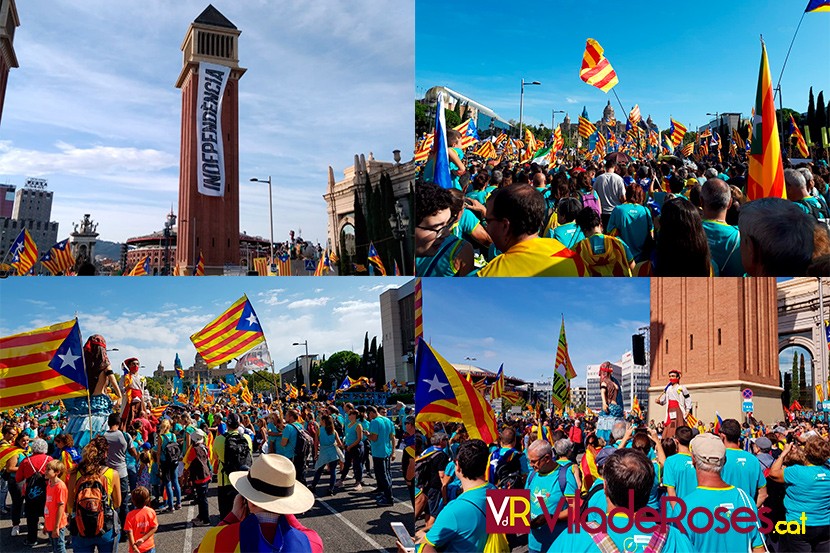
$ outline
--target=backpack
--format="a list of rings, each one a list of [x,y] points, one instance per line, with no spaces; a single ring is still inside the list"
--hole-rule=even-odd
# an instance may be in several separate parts
[[[36,471],[30,457],[26,457],[35,472],[31,476],[27,478],[25,484],[27,501],[36,501],[45,500],[46,486],[46,479],[42,472],[49,459],[44,459],[44,460],[40,469]]]
[[[592,497],[600,492],[604,493],[604,481],[597,486],[593,486],[582,498],[582,505],[580,515],[585,512],[588,507],[589,502]]]
[[[103,473],[81,478],[76,485],[73,517],[74,529],[73,535],[89,538],[99,537],[113,528],[114,512],[111,505],[106,483]]]
[[[592,209],[599,216],[601,212],[598,200],[593,194],[590,192],[586,194],[581,194],[582,207],[585,208],[587,207]]]
[[[420,489],[424,489],[438,472],[445,470],[447,463],[447,457],[445,453],[443,458],[437,454],[444,453],[441,449],[436,449],[431,452],[425,452],[415,459],[415,484]],[[439,465],[443,464],[443,468],[435,465]]]
[[[557,469],[557,477],[558,483],[562,496],[565,496],[565,490],[567,486],[567,474],[571,467],[575,463],[569,462],[564,465],[560,465]],[[538,473],[534,470],[529,476],[527,482],[527,488],[530,489],[531,483],[534,477]]]
[[[309,433],[300,425],[296,423],[291,424],[297,432],[297,438],[295,444],[294,456],[293,459],[296,464],[302,465],[308,457],[312,450],[313,446],[313,439]]]
[[[189,471],[189,475],[191,482],[200,483],[207,479],[211,478],[211,471],[209,465],[209,459],[206,447],[202,442],[200,444],[194,447],[195,457],[194,461],[190,464]]]
[[[345,436],[343,423],[341,421],[339,417],[332,417],[332,420],[335,430],[340,437]]]
[[[502,455],[500,446],[490,454],[488,476],[490,483],[500,489],[514,489],[523,487],[523,483],[521,472],[521,453],[512,448]]]
[[[177,440],[173,439],[167,443],[164,447],[165,461],[169,464],[176,464],[181,460],[182,456],[182,452]]]
[[[825,210],[823,206],[817,207],[813,204],[803,199],[796,202],[808,208],[810,214],[817,219],[825,219],[829,217]]]
[[[223,471],[226,475],[236,471],[248,470],[252,462],[251,450],[245,437],[238,433],[229,433],[225,435]]]

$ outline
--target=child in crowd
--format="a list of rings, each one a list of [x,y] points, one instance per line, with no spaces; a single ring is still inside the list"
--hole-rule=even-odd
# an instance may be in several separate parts
[[[65,472],[65,464],[58,460],[53,460],[47,463],[45,475],[48,481],[46,489],[46,500],[44,510],[44,528],[47,534],[54,553],[66,553],[65,538],[67,533],[68,521],[66,510],[66,506],[68,495],[67,487],[62,478]]]
[[[127,535],[129,547],[129,553],[155,553],[154,540],[154,535],[158,528],[158,523],[155,510],[148,506],[150,499],[150,492],[143,486],[132,491],[131,496],[135,509],[128,513],[124,525],[124,531]]]

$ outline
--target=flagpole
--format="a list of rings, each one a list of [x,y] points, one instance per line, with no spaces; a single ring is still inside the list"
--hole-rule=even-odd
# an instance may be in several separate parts
[[[789,56],[791,52],[794,42],[799,31],[804,18],[807,12],[804,11],[794,34],[788,49],[779,77],[776,87],[778,91],[780,101],[780,85],[784,70],[788,61]]]
[[[92,424],[91,401],[91,397],[89,383],[87,380],[87,394],[88,416],[89,436],[90,434],[89,440],[91,443],[92,437]],[[87,375],[84,353],[82,344],[81,357],[82,363],[85,377]],[[82,336],[80,335],[80,331],[78,318],[76,312],[75,320],[75,324],[78,325],[79,337],[82,341]]]
[[[627,116],[628,112],[623,105],[620,99],[617,94],[615,89],[611,88],[614,95],[618,101],[623,112],[623,114]]]

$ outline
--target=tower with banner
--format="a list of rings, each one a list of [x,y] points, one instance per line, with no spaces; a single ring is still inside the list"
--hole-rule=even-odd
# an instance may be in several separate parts
[[[206,274],[221,274],[225,264],[237,264],[239,259],[239,186],[238,123],[238,82],[246,70],[238,65],[238,38],[241,31],[210,4],[189,27],[182,44],[183,66],[175,86],[182,90],[182,116],[176,264],[181,272],[191,274],[199,254],[203,253]]]

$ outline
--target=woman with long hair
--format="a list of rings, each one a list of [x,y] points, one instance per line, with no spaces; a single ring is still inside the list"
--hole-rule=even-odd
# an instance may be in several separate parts
[[[313,493],[321,477],[324,469],[328,469],[330,478],[328,490],[324,495],[331,495],[335,493],[336,472],[337,464],[343,460],[343,456],[342,452],[343,444],[335,429],[331,416],[323,413],[320,417],[320,429],[319,434],[320,448],[317,460],[315,464],[315,473],[313,481],[309,488]]]
[[[662,207],[659,225],[660,229],[658,235],[651,270],[652,276],[712,276],[711,256],[706,235],[703,229],[701,216],[698,209],[686,199],[676,197],[666,201]]]
[[[344,441],[345,445],[345,461],[337,486],[341,487],[345,479],[348,475],[350,469],[354,469],[356,485],[355,490],[362,491],[363,471],[362,460],[364,452],[363,443],[364,434],[357,410],[350,410],[348,417],[348,424],[346,425]]]
[[[75,513],[75,492],[88,485],[95,487],[103,485],[106,495],[104,503],[104,531],[102,535],[95,537],[82,536],[77,524],[69,527],[75,527],[72,543],[74,553],[91,553],[96,546],[99,552],[113,551],[119,537],[119,533],[117,512],[122,502],[120,480],[115,470],[106,466],[108,447],[106,439],[102,436],[97,436],[83,448],[81,460],[72,472],[69,479],[66,513]]]
[[[171,430],[171,424],[169,419],[165,419],[159,424],[157,442],[158,440],[157,450],[160,461],[159,472],[160,477],[168,496],[166,509],[162,509],[161,513],[181,509],[181,490],[177,474],[178,464],[178,460],[174,460],[170,459],[166,450],[166,446],[173,442],[177,442],[177,437]],[[175,506],[174,503],[174,492],[175,494]]]

